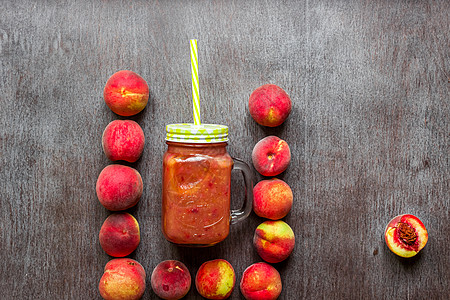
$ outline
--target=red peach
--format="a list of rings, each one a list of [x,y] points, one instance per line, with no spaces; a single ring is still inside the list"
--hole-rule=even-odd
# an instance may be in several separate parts
[[[261,125],[271,127],[275,127],[281,125],[286,120],[290,113],[292,105],[291,100],[286,92],[278,86],[274,84],[268,84],[261,86],[253,91],[249,99],[249,110],[251,115],[256,122]]]
[[[197,272],[195,282],[197,290],[204,298],[211,299],[225,299],[230,296],[234,288],[236,278],[234,270],[231,264],[227,261],[223,259],[217,259],[209,261],[202,264]]]
[[[139,124],[131,120],[114,120],[108,124],[103,133],[102,138],[102,145],[104,152],[108,158],[113,161],[122,160],[129,162],[136,162],[142,154],[144,148],[145,140],[144,132],[143,131]]]
[[[102,248],[108,255],[116,257],[124,257],[132,253],[136,249],[140,242],[140,234],[139,225],[136,219],[130,213],[113,213],[104,221],[99,234],[99,240]]]
[[[134,206],[138,203],[143,192],[143,184],[141,176],[138,171],[133,168],[127,166],[116,164],[109,165],[102,170],[98,178],[96,185],[96,193],[101,204],[108,210],[115,211],[125,210]]]
[[[290,162],[291,156],[290,149],[287,143],[283,140],[275,136],[267,136],[258,142],[254,147],[252,153],[252,158],[253,164],[255,168],[261,175],[266,176],[274,176],[278,175],[287,169]]]
[[[402,257],[408,258],[416,255],[426,244],[428,240],[428,233],[423,223],[416,216],[409,214],[403,214],[405,215],[400,215],[392,219],[387,226],[385,232],[385,240],[387,245],[392,252]]]
[[[259,262],[261,263],[256,263],[248,267],[244,272],[240,282],[240,290],[244,297],[248,300],[272,300],[278,298],[282,290],[282,284],[280,275],[278,271],[272,266],[263,262]]]
[[[293,231],[289,225],[281,220],[275,221],[267,221],[260,224],[255,231],[253,242],[256,249],[261,258],[270,263],[277,263],[282,261],[289,257],[295,246],[295,236]]]
[[[148,102],[149,94],[149,89],[146,81],[139,75],[131,71],[126,70],[122,70],[113,74],[108,80],[104,88],[104,99],[108,107],[115,113],[122,116],[129,116],[137,114],[144,109]]]
[[[145,290],[145,280],[146,276],[145,271],[141,264],[133,259],[125,258],[117,258],[109,261],[104,268],[104,273],[99,284],[99,291],[104,300],[137,300],[141,298]]]
[[[153,290],[157,296],[163,299],[167,299],[174,300],[183,298],[187,294],[190,289],[191,283],[191,276],[188,269],[182,262],[174,260],[167,260],[158,264],[153,271],[151,277],[151,284]]]
[[[293,201],[293,194],[291,189],[287,183],[279,179],[274,178],[267,180],[262,180],[256,184],[253,190],[254,195],[253,204],[253,209],[256,214],[261,217],[276,220],[280,219],[286,216],[292,207]]]

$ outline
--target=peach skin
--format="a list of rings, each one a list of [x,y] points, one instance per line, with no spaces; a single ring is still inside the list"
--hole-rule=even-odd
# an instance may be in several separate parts
[[[280,220],[275,221],[266,221],[262,223],[256,228],[253,240],[254,245],[261,258],[267,262],[272,263],[277,263],[287,259],[293,250],[295,245],[295,239],[294,232],[288,224]]]
[[[293,194],[291,189],[288,184],[279,179],[273,178],[266,180],[262,180],[256,184],[253,191],[254,193],[253,209],[256,214],[261,217],[273,220],[283,219],[291,209],[293,202]]]
[[[236,278],[234,270],[230,263],[223,259],[216,259],[203,263],[200,267],[197,273],[195,282],[197,290],[202,297],[209,299],[225,299],[230,296],[234,288]]]
[[[113,164],[105,167],[101,172],[97,180],[96,187],[96,193],[101,204],[107,209],[111,211],[116,211],[125,210],[134,206],[138,203],[143,192],[143,184],[142,179],[138,171],[133,168],[126,166],[117,164]]]
[[[103,133],[102,138],[102,147],[105,154],[110,160],[115,161],[121,160],[129,162],[136,162],[140,157],[143,151],[145,143],[145,137],[142,129],[136,121],[128,120],[114,120],[108,124]]]
[[[103,96],[106,104],[113,112],[121,116],[131,116],[137,114],[145,108],[148,102],[149,96],[149,89],[146,81],[140,76],[134,72],[127,70],[122,70],[113,74],[108,80],[104,88]]]
[[[259,141],[254,147],[252,153],[252,158],[253,164],[255,168],[261,175],[266,176],[274,176],[278,175],[286,170],[290,162],[291,156],[290,149],[287,142],[275,136],[267,136]]]
[[[140,234],[139,225],[136,219],[130,213],[113,213],[104,222],[100,230],[99,239],[102,249],[109,255],[115,257],[124,257],[132,253],[138,246],[140,242]]]
[[[256,263],[248,267],[244,272],[241,279],[240,284],[240,289],[243,296],[248,300],[273,300],[278,298],[281,293],[282,289],[282,284],[280,275],[278,271],[272,266],[263,262],[259,262],[261,263]]]
[[[146,276],[145,271],[141,264],[133,259],[125,258],[117,258],[109,261],[104,268],[104,273],[100,280],[99,287],[100,294],[104,300],[137,300],[141,298],[145,291],[146,286],[145,281]]]
[[[249,101],[249,110],[252,117],[257,123],[264,126],[273,127],[279,126],[286,120],[290,113],[292,105],[291,100],[287,93],[280,87],[274,84],[265,84],[254,90],[250,96]]]
[[[189,291],[191,286],[191,276],[188,269],[182,262],[175,260],[166,260],[159,263],[155,268],[152,273],[151,278],[151,285],[153,290],[157,296],[163,299],[167,299],[174,300],[183,298]]]

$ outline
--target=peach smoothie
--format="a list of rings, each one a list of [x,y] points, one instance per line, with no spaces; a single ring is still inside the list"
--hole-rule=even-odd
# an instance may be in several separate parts
[[[197,144],[177,143],[167,141],[168,147],[163,159],[163,187],[162,220],[163,233],[168,241],[178,244],[187,245],[208,246],[219,242],[226,238],[229,233],[230,217],[230,177],[233,161],[226,151],[226,143]]]

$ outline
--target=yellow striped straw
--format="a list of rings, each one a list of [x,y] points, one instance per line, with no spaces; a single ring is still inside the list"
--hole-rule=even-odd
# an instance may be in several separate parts
[[[191,38],[190,43],[191,66],[192,80],[192,84],[193,106],[194,125],[199,125],[201,124],[200,117],[200,113],[199,92],[198,69],[198,65],[197,44],[197,40]]]

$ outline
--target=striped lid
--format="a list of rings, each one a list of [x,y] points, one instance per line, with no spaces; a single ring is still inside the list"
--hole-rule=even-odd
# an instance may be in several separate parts
[[[213,143],[228,142],[228,127],[223,125],[211,124],[205,124],[197,125],[190,123],[182,123],[178,124],[172,124],[166,125],[166,141],[189,143]]]

